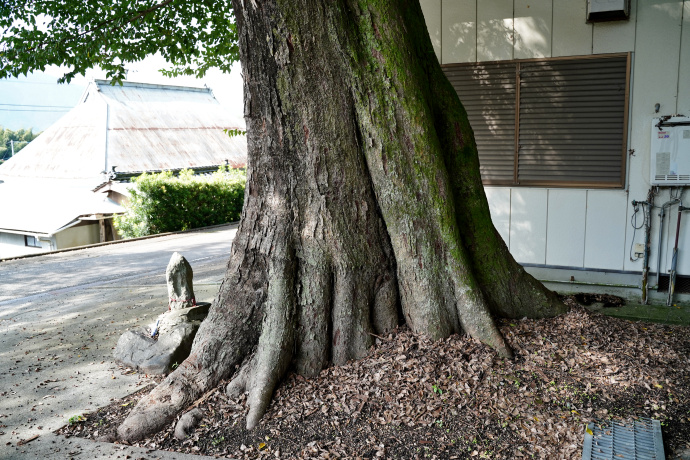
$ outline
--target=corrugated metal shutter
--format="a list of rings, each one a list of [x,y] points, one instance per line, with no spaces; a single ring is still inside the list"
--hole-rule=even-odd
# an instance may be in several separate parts
[[[443,67],[446,75],[456,91],[468,114],[478,148],[482,178],[485,184],[511,184],[514,180],[514,174],[516,81],[515,64],[511,62],[467,65],[452,65]]]
[[[629,74],[629,55],[609,55],[580,58],[553,59],[444,65],[443,69],[466,109],[475,134],[479,154],[482,179],[485,184],[516,185],[619,187],[624,184]],[[517,156],[515,141],[519,137]]]
[[[627,57],[622,57],[524,62],[520,63],[520,97],[518,181],[523,184],[537,183],[542,184],[596,184],[623,185],[623,158],[625,146],[625,136]]]

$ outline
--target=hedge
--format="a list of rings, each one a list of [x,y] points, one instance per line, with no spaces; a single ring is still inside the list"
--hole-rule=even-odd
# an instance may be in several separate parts
[[[171,171],[151,174],[146,173],[133,179],[135,186],[130,193],[129,202],[124,205],[126,213],[114,219],[115,226],[124,239],[174,231],[179,231],[226,223],[239,220],[243,206],[246,177],[245,171],[220,167],[218,171],[211,175],[201,176],[194,176],[192,170],[182,170],[176,178]]]

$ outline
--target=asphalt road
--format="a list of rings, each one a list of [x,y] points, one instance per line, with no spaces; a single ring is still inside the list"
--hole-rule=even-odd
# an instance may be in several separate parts
[[[63,291],[73,288],[131,282],[136,279],[136,284],[156,284],[165,283],[165,269],[172,253],[178,251],[185,256],[195,270],[195,283],[218,282],[218,268],[224,267],[229,257],[230,246],[235,230],[229,227],[219,227],[205,231],[182,233],[167,236],[93,247],[86,249],[0,262],[0,306],[33,298],[39,294]]]
[[[70,458],[80,453],[80,458],[115,458],[124,453],[111,445],[65,439],[50,433],[68,422],[69,418],[109,404],[111,400],[130,394],[150,382],[149,378],[120,367],[113,362],[111,354],[120,335],[127,329],[145,325],[167,309],[167,290],[165,282],[165,269],[172,253],[178,251],[186,257],[194,271],[194,287],[197,301],[213,301],[225,271],[236,227],[226,226],[206,230],[15,260],[0,262],[0,458]],[[24,446],[17,444],[36,435],[40,436]]]

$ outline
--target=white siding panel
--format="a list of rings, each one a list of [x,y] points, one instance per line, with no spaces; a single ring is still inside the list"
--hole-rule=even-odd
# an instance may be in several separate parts
[[[513,58],[513,36],[514,32],[513,21],[513,0],[493,0],[489,1],[477,1],[477,22],[478,26],[477,41],[477,61],[483,61],[509,60]]]
[[[677,108],[676,113],[684,114],[690,117],[690,0],[685,0],[684,5],[682,28],[680,58],[678,96]]]
[[[515,33],[514,42],[514,59],[527,59],[534,58],[551,57],[552,23],[553,16],[552,7],[552,0],[514,0],[514,29]]]
[[[5,244],[15,246],[20,246],[25,247],[25,237],[24,235],[8,233],[0,232],[0,244]],[[493,212],[492,215],[493,217]]]
[[[631,186],[628,203],[626,205],[626,232],[624,248],[626,252],[623,260],[624,264],[624,270],[631,271],[641,272],[643,263],[641,259],[637,260],[630,260],[630,253],[634,243],[644,243],[644,228],[633,231],[631,223],[634,218],[634,210],[630,203],[633,199],[640,200],[646,199],[646,192],[634,193]],[[637,215],[636,225],[639,227],[643,224],[643,213],[641,207]],[[653,213],[653,225],[658,225],[658,220],[657,213]],[[656,241],[657,236],[653,231],[651,240]],[[656,265],[656,258],[650,262],[650,267]],[[665,221],[668,222],[668,216]]]
[[[617,191],[589,190],[587,198],[587,206],[584,267],[589,268],[623,270],[626,255],[625,244],[625,235],[627,224],[627,215],[628,197],[624,191]]]
[[[476,0],[442,0],[442,34],[443,38],[442,49],[442,53],[443,63],[476,62],[477,56],[476,52],[477,48],[476,23]]]
[[[580,267],[584,267],[585,222],[586,224],[586,190],[579,190],[557,189],[548,191],[548,214],[546,256],[546,264],[550,265]]]
[[[526,263],[545,264],[546,258],[546,233],[547,211],[547,190],[534,188],[516,188],[511,190],[511,214],[510,231],[511,253],[519,263]]]
[[[38,248],[25,246],[25,236],[23,235],[0,232],[0,258],[5,258],[14,257],[42,252],[51,249],[49,248]],[[2,299],[2,294],[0,291],[0,299]]]
[[[553,0],[553,32],[552,57],[567,56],[590,55],[592,52],[592,25],[585,22],[586,14],[586,1],[559,0]]]
[[[626,21],[620,21],[602,22],[593,24],[593,54],[613,53],[635,51],[636,31],[636,11],[639,2],[641,8],[646,3],[657,3],[656,0],[645,0],[641,2],[637,0],[632,0],[630,19]]]
[[[434,49],[436,55],[439,62],[442,62],[441,49],[442,38],[441,25],[441,0],[420,0],[422,10],[427,27]]]
[[[492,219],[494,225],[508,247],[510,247],[510,225],[511,203],[511,189],[506,187],[486,187],[485,191],[488,201]]]

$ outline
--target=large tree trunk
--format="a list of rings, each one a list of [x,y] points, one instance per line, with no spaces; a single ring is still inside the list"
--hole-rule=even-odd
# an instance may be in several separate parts
[[[133,441],[161,428],[182,410],[223,379],[234,376],[227,390],[234,394],[248,390],[248,429],[259,423],[276,385],[291,365],[301,374],[311,377],[330,364],[338,365],[364,356],[372,344],[372,334],[384,334],[404,321],[415,331],[436,339],[463,331],[510,357],[510,352],[494,323],[491,315],[541,317],[562,313],[566,307],[515,262],[492,224],[480,177],[475,143],[464,109],[442,72],[432,48],[418,1],[332,0],[324,3],[310,0],[235,0],[244,78],[249,151],[248,175],[243,214],[225,278],[209,315],[198,332],[191,356],[147,397],[143,398],[119,430],[120,437]]]

